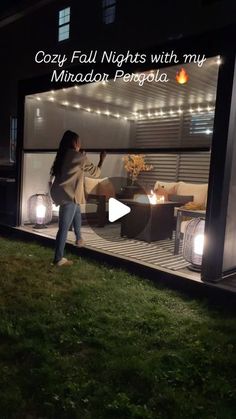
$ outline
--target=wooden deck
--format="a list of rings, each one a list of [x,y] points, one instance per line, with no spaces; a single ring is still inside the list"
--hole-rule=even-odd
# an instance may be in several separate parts
[[[103,228],[84,226],[81,228],[83,238],[85,241],[85,248],[92,250],[98,253],[114,256],[118,259],[133,262],[140,265],[168,273],[180,277],[203,284],[199,273],[188,270],[188,264],[182,256],[180,251],[180,255],[174,255],[174,240],[168,239],[150,243],[147,242],[120,237],[120,224],[116,224],[108,225]],[[55,239],[57,230],[57,225],[51,225],[44,229],[35,229],[31,226],[24,225],[17,228],[23,231],[46,237]],[[211,283],[210,286],[236,293],[236,278],[225,279],[218,283]],[[74,245],[75,240],[73,232],[69,232],[67,242]]]

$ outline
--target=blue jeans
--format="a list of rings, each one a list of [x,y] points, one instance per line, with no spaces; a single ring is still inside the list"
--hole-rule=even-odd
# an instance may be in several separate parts
[[[71,201],[64,204],[60,206],[59,211],[59,228],[56,237],[56,245],[55,252],[54,263],[56,263],[63,258],[64,252],[68,231],[71,225],[73,225],[74,233],[75,231],[76,240],[81,240],[81,235],[80,231],[81,227],[81,213],[79,205]]]

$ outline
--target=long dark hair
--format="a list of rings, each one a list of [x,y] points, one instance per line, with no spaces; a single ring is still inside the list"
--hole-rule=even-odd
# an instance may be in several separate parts
[[[65,131],[61,140],[59,146],[55,159],[50,172],[52,176],[56,176],[61,174],[61,170],[64,158],[66,153],[68,149],[73,149],[74,147],[74,143],[79,137],[79,135],[72,131],[68,130],[66,131]]]

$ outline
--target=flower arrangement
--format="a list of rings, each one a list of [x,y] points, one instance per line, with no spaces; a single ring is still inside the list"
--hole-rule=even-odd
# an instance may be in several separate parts
[[[128,174],[132,184],[132,186],[137,179],[140,173],[140,172],[152,170],[153,166],[145,163],[145,156],[140,154],[130,154],[122,158],[124,162],[124,167]]]

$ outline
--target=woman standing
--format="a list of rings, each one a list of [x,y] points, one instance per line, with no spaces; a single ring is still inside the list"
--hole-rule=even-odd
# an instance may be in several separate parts
[[[101,169],[106,153],[101,151],[100,156],[100,160],[97,166],[88,160],[85,153],[80,152],[81,146],[81,142],[77,133],[68,130],[64,134],[61,140],[58,151],[51,170],[51,175],[55,177],[51,190],[51,197],[55,204],[60,206],[59,211],[59,227],[56,238],[56,244],[54,262],[57,266],[66,266],[74,263],[64,257],[64,250],[69,228],[72,223],[75,233],[77,246],[82,248],[83,242],[81,235],[81,214],[79,204],[85,203],[84,184],[84,175],[86,172],[89,176],[96,177],[100,176]]]

